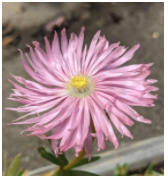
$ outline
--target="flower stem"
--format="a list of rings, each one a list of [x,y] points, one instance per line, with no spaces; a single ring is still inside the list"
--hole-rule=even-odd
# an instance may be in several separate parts
[[[75,157],[67,166],[63,167],[63,170],[67,170],[71,168],[72,167],[77,163],[84,157],[86,153],[85,154],[85,149],[84,147],[80,153],[79,153],[78,157]]]
[[[52,174],[52,176],[56,176],[59,170],[60,170],[60,166],[58,166]]]
[[[61,170],[68,170],[81,160],[85,155],[86,154],[85,151],[84,147],[80,153],[79,153],[78,157],[76,157],[70,162],[69,163],[67,166],[63,167],[57,167],[55,171],[53,172],[53,176],[57,175],[58,171]]]

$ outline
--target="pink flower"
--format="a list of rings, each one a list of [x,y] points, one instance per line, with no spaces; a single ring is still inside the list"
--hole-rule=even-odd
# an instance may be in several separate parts
[[[156,82],[155,79],[145,79],[150,73],[149,67],[153,65],[152,63],[148,64],[138,64],[119,67],[130,60],[140,45],[138,44],[128,50],[123,46],[119,46],[119,43],[109,44],[105,37],[101,37],[99,30],[94,36],[88,49],[86,44],[83,50],[84,32],[83,26],[78,38],[73,32],[68,42],[65,29],[62,30],[61,41],[61,50],[59,45],[59,41],[56,31],[51,47],[45,36],[46,52],[41,49],[39,43],[34,41],[33,44],[35,46],[34,51],[29,45],[30,55],[25,54],[29,63],[29,66],[25,60],[21,50],[19,50],[21,54],[21,59],[24,67],[27,72],[36,82],[27,80],[21,77],[12,75],[22,86],[19,85],[10,80],[14,87],[13,94],[8,98],[21,103],[25,105],[17,108],[5,108],[7,109],[27,114],[15,120],[16,121],[23,119],[27,116],[37,114],[37,116],[27,120],[11,123],[14,124],[35,124],[24,131],[31,131],[30,135],[35,135],[43,139],[51,139],[52,143],[52,147],[56,155],[71,148],[75,148],[75,154],[77,157],[83,146],[90,159],[92,150],[92,137],[96,137],[98,141],[98,150],[105,150],[105,139],[109,140],[117,149],[119,144],[111,124],[112,123],[122,135],[133,138],[130,132],[125,125],[131,126],[135,123],[130,119],[130,116],[133,120],[150,124],[152,121],[145,119],[129,106],[142,106],[149,107],[154,106],[154,100],[157,96],[150,93],[159,89],[150,85]],[[93,133],[91,121],[93,124],[96,132]],[[48,136],[45,134],[52,130],[52,134]]]

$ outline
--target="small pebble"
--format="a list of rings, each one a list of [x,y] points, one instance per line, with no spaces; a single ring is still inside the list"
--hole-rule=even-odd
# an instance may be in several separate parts
[[[157,39],[159,36],[159,32],[153,32],[152,37],[152,38]]]

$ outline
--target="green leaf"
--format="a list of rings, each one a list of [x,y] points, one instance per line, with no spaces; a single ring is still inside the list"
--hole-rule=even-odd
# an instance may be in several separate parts
[[[15,176],[17,172],[20,162],[21,156],[21,154],[19,154],[16,156],[15,157],[11,163],[8,169],[7,176]]]
[[[5,152],[3,156],[3,176],[7,176],[8,163],[7,152]]]
[[[92,162],[96,161],[101,158],[99,157],[101,156],[94,156],[96,157],[92,157],[90,161],[88,161],[88,158],[84,158],[81,160],[76,164],[71,168],[77,167],[83,165],[88,164]]]
[[[84,171],[74,170],[60,170],[59,172],[58,170],[57,176],[99,176],[99,175],[92,173]]]
[[[114,176],[127,176],[129,171],[129,166],[128,168],[127,164],[120,165],[118,163],[114,171]]]
[[[162,176],[164,175],[158,172],[153,170],[152,173],[154,176]]]
[[[62,164],[59,160],[58,158],[57,158],[52,154],[46,151],[43,147],[39,147],[38,150],[38,151],[41,155],[42,157],[51,162],[54,164],[62,166]]]
[[[39,147],[38,150],[38,151],[41,155],[42,157],[53,163],[57,165],[64,166],[65,166],[69,163],[67,159],[64,154],[61,154],[57,157],[51,153],[47,152],[43,147]]]
[[[25,170],[23,168],[21,169],[17,172],[16,176],[22,176],[22,174],[23,174]]]
[[[145,174],[151,174],[154,168],[155,164],[153,161],[152,164],[151,162],[145,172]]]
[[[64,154],[60,154],[57,159],[61,162],[62,166],[65,166],[69,163],[67,159]]]

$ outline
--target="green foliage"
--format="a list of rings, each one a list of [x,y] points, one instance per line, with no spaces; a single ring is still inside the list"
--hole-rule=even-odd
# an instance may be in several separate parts
[[[3,159],[3,176],[22,176],[24,172],[24,169],[17,170],[19,169],[19,167],[21,158],[21,154],[16,155],[12,161],[11,162],[9,166],[8,165],[8,158],[6,153],[5,152]]]
[[[88,164],[92,162],[96,161],[100,159],[100,156],[94,156],[96,157],[92,157],[90,161],[88,161],[88,158],[84,158],[80,160],[77,164],[76,164],[71,168],[77,167],[83,165]]]
[[[5,152],[3,156],[3,174],[6,175],[7,175],[8,167],[8,162],[7,153]]]
[[[153,161],[152,164],[151,162],[145,172],[145,176],[146,175],[152,174],[153,168],[154,170],[155,163]]]
[[[16,175],[19,165],[20,164],[21,154],[18,154],[13,160],[9,166],[7,176],[11,176]]]
[[[118,164],[115,169],[114,172],[114,176],[127,176],[129,171],[129,166],[128,168],[127,164],[120,165]]]
[[[69,162],[68,161],[64,154],[60,154],[58,157],[58,159],[61,163],[62,166],[64,166],[68,165]]]
[[[16,176],[22,176],[25,170],[23,168],[21,169],[17,172]]]
[[[155,163],[151,162],[153,163],[150,163],[145,172],[143,175],[139,174],[134,174],[130,176],[164,176],[164,172],[158,173],[160,172],[154,171],[154,169]],[[129,167],[125,164],[124,165],[120,165],[118,164],[115,169],[114,172],[114,176],[128,176],[129,171]]]
[[[64,154],[60,155],[57,157],[51,153],[47,152],[43,147],[39,147],[38,150],[38,151],[42,157],[51,162],[54,164],[61,166],[66,166],[68,164],[68,160],[66,158]]]
[[[157,165],[153,162],[151,163],[150,163],[144,174],[144,176],[163,176],[164,174],[163,173],[159,173],[159,172],[153,170],[155,165]]]
[[[71,169],[82,165],[88,164],[92,162],[96,161],[101,158],[98,156],[92,157],[90,161],[88,161],[88,158],[84,158],[81,160],[76,164],[68,170],[64,170],[64,165],[65,167],[68,163],[68,161],[64,154],[62,154],[57,157],[55,157],[55,155],[46,151],[43,147],[39,147],[38,150],[38,151],[42,157],[56,165],[61,166],[57,169],[59,170],[55,172],[54,175],[59,176],[99,176],[96,174],[84,171],[77,170],[73,170]]]
[[[57,172],[57,176],[99,176],[99,175],[92,173],[84,171],[74,170],[60,170]]]

